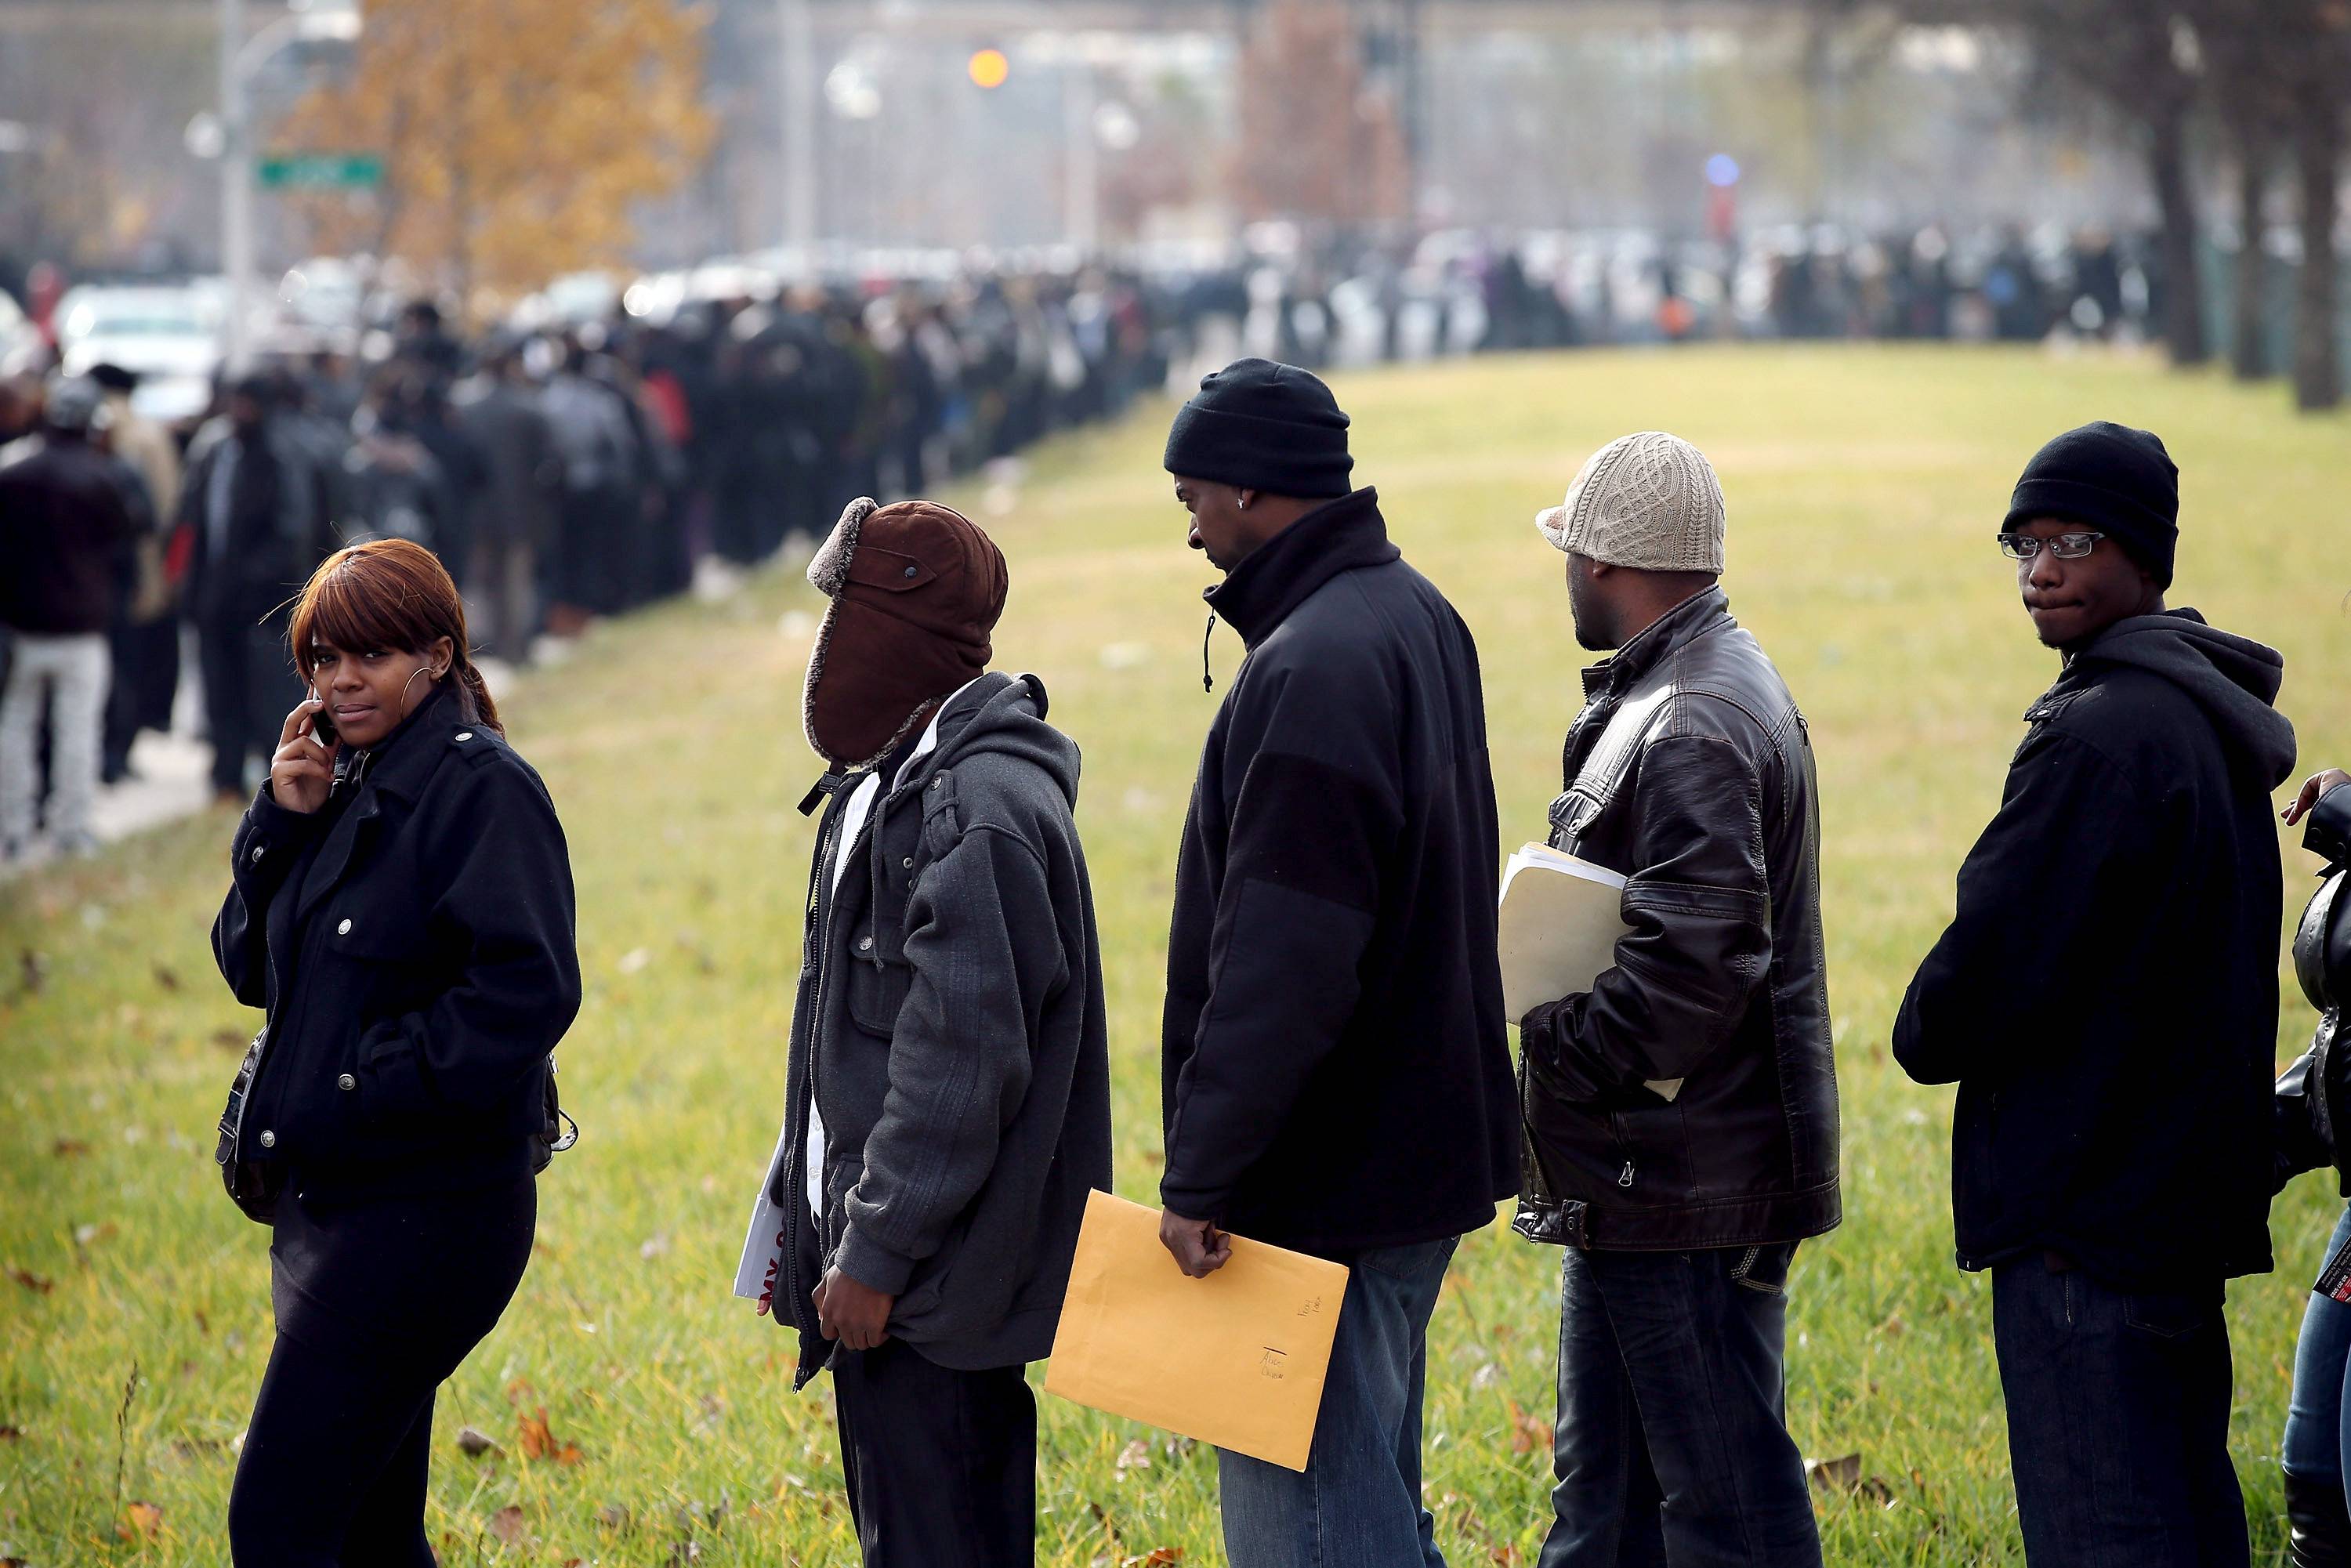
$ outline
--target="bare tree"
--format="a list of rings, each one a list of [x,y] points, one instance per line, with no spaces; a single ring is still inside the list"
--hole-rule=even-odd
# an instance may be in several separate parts
[[[2273,26],[2273,0],[2188,0],[2219,116],[2235,164],[2240,247],[2231,282],[2231,360],[2239,380],[2260,380],[2274,372],[2268,355],[2268,283],[2265,238],[2268,200],[2279,155],[2290,138],[2294,116],[2283,86],[2299,69],[2294,56],[2302,42],[2292,31]]]
[[[2028,47],[2047,81],[2085,91],[2137,130],[2159,216],[2165,339],[2176,366],[2201,365],[2210,354],[2201,311],[2199,224],[2194,195],[2190,126],[2199,98],[2201,68],[2192,21],[2171,0],[1813,0],[1817,8],[1836,18],[1886,8],[1917,24],[1989,27],[2014,35]]]

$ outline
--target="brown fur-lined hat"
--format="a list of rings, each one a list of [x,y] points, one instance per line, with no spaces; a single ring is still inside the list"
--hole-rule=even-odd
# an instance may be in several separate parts
[[[986,671],[992,652],[990,636],[1006,601],[1008,576],[1002,553],[978,526],[950,508],[920,498],[881,506],[868,497],[852,502],[810,565],[808,580],[831,601],[810,656],[803,701],[804,727],[811,747],[836,767],[852,769],[875,765],[926,718],[934,705]]]

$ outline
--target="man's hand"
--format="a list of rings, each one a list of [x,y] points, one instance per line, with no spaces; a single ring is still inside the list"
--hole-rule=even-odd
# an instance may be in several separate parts
[[[1160,1226],[1160,1239],[1175,1258],[1182,1270],[1190,1277],[1204,1278],[1224,1265],[1231,1258],[1231,1238],[1217,1229],[1212,1221],[1188,1218],[1163,1209]]]
[[[862,1351],[876,1348],[889,1337],[885,1329],[895,1297],[872,1289],[843,1272],[837,1265],[829,1269],[811,1296],[824,1337],[838,1341],[846,1350]]]
[[[2313,810],[2323,797],[2336,788],[2351,782],[2351,775],[2340,769],[2326,769],[2311,777],[2305,780],[2294,801],[2287,807],[2283,814],[2283,821],[2289,826],[2296,825]]]

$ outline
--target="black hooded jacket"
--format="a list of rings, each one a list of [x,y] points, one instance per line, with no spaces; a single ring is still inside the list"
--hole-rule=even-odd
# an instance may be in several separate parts
[[[1459,615],[1391,544],[1371,489],[1321,506],[1246,559],[1207,598],[1250,648],[1206,742],[1179,854],[1163,1032],[1164,1206],[1254,1239],[1333,1257],[1467,1233],[1491,1221],[1496,1202],[1516,1193],[1517,1116],[1496,946],[1499,842],[1476,646]]]
[[[1914,977],[1895,1026],[1893,1051],[1914,1080],[1957,1083],[1952,1181],[1959,1261],[1970,1270],[2046,1249],[2121,1289],[2168,1288],[2268,1270],[2282,870],[2267,796],[2290,773],[2296,751],[2291,724],[2272,706],[2283,673],[2281,655],[2183,610],[2121,621],[2069,660],[2059,680],[2024,716],[2032,727],[2011,764],[2001,809],[1959,870],[1956,917]]]

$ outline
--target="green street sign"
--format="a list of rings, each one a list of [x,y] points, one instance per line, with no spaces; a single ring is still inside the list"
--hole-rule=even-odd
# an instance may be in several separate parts
[[[377,187],[384,179],[384,162],[380,155],[353,153],[302,153],[265,157],[256,165],[257,183],[264,188],[325,188],[359,189]]]

